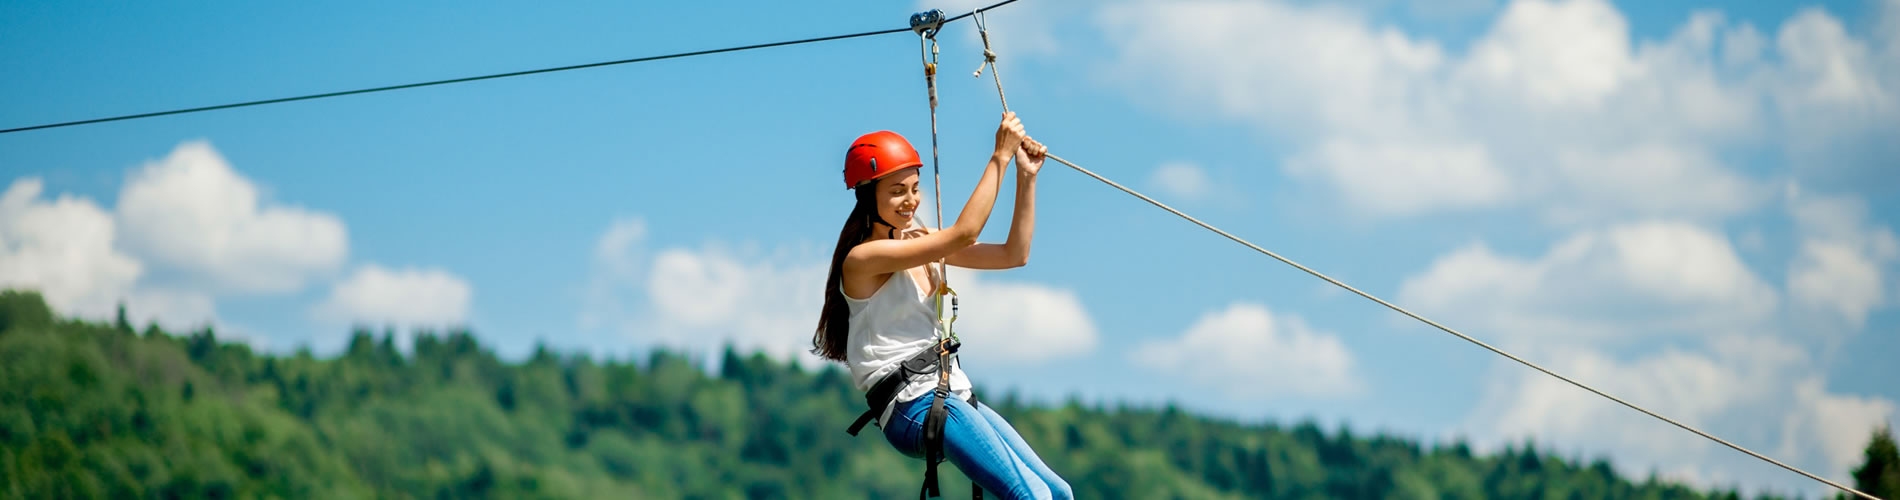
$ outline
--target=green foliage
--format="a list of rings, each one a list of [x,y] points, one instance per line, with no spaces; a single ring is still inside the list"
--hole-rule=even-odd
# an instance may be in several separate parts
[[[2,290],[0,294],[0,335],[5,334],[8,330],[49,326],[53,321],[53,314],[38,292],[30,291]]]
[[[35,293],[0,292],[0,462],[0,498],[143,497],[266,498],[908,498],[916,495],[923,464],[894,452],[874,427],[855,439],[842,431],[863,405],[844,372],[832,364],[813,370],[727,350],[713,374],[684,356],[662,351],[637,362],[561,355],[542,348],[518,363],[503,362],[466,332],[417,332],[411,353],[398,352],[391,333],[356,330],[346,350],[334,359],[317,359],[305,349],[289,355],[259,355],[243,344],[220,342],[210,329],[177,336],[150,327],[137,336],[123,319],[107,324],[57,321]],[[1607,462],[1581,463],[1538,451],[1529,444],[1478,457],[1461,442],[1431,448],[1389,436],[1358,437],[1343,429],[1330,433],[1309,422],[1286,428],[1197,417],[1174,409],[1022,405],[1012,396],[985,395],[985,400],[1006,416],[1081,498],[1200,499],[1279,498],[1729,498],[1733,493],[1702,494],[1676,484],[1621,479]],[[970,484],[953,466],[942,469],[945,498],[968,497]],[[1894,470],[1890,436],[1879,463],[1871,447],[1870,470]]]
[[[1873,437],[1865,451],[1862,465],[1854,470],[1856,489],[1877,497],[1889,499],[1900,499],[1900,452],[1897,448],[1890,427],[1882,426],[1876,430]]]

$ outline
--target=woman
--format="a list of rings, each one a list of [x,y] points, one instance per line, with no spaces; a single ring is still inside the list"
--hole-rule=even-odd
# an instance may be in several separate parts
[[[995,147],[980,179],[954,225],[936,232],[917,223],[914,217],[921,202],[919,167],[923,164],[914,148],[898,134],[882,130],[860,137],[847,151],[844,175],[847,187],[855,191],[856,205],[842,228],[830,267],[824,310],[813,340],[815,354],[847,365],[859,390],[868,392],[888,376],[900,373],[909,375],[891,378],[897,390],[877,423],[895,449],[914,458],[924,458],[924,422],[935,397],[939,375],[903,372],[902,362],[937,345],[936,297],[943,289],[942,270],[934,265],[940,258],[950,265],[974,269],[1007,269],[1027,264],[1032,233],[1035,180],[1047,148],[1025,135],[1020,119],[1006,112],[995,136]],[[1008,498],[1071,498],[1069,485],[1046,466],[1007,422],[984,404],[970,402],[970,382],[957,363],[946,363],[951,376],[942,436],[944,456],[986,491]],[[1004,174],[1013,156],[1017,166],[1017,193],[1011,228],[1005,244],[985,244],[976,242],[990,214]]]

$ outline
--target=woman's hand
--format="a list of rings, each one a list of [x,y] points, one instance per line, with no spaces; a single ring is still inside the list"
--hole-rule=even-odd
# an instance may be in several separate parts
[[[1025,136],[1021,145],[1019,146],[1016,161],[1019,173],[1024,176],[1036,176],[1045,159],[1047,152],[1047,147],[1034,139]]]
[[[1025,135],[1021,120],[1012,112],[1005,112],[996,134],[996,141],[994,155],[1005,158],[1017,152]]]

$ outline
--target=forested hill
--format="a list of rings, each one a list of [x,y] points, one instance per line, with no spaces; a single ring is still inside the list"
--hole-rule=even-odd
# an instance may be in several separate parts
[[[346,351],[333,359],[255,353],[243,344],[218,342],[209,330],[182,336],[130,325],[78,322],[54,317],[36,293],[0,293],[0,498],[59,498],[915,498],[922,464],[893,452],[874,428],[855,439],[842,431],[864,405],[840,370],[807,371],[760,356],[727,355],[716,376],[678,355],[658,353],[636,361],[607,361],[542,352],[518,363],[503,362],[466,333],[417,336],[407,356],[387,337],[358,333]],[[1080,498],[1700,498],[1711,495],[1672,484],[1619,477],[1607,462],[1579,463],[1521,447],[1490,456],[1473,455],[1463,444],[1427,448],[1405,438],[1326,431],[1314,425],[1245,425],[1164,409],[1023,405],[993,393],[987,400],[1012,421],[1055,470],[1070,480]],[[945,498],[968,498],[968,482],[947,466]]]

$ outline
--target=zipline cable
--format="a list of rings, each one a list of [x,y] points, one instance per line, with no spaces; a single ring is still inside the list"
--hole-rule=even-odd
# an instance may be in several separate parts
[[[573,65],[387,86],[198,107],[19,127],[0,130],[1,134],[166,116],[283,103],[391,91],[539,74],[683,58],[733,52],[910,32],[910,27],[890,29],[749,45]],[[977,12],[983,12],[1012,3],[1018,0],[1004,0],[965,14],[945,19],[942,23],[947,24],[970,16]]]
[[[1779,461],[1617,397],[1524,359],[1356,288],[1227,232],[1051,153],[1045,153],[1046,158],[1055,161],[1184,219],[1256,251],[1393,310],[1514,361],[1635,410],[1759,459],[1865,499],[1880,500],[1879,498],[1824,478]],[[986,26],[981,17],[977,17],[976,22],[984,45],[985,65],[990,67],[1004,111],[1008,109],[999,75],[995,72],[996,56],[989,43]],[[981,65],[976,75],[980,77]]]

